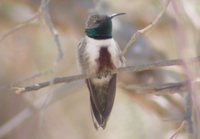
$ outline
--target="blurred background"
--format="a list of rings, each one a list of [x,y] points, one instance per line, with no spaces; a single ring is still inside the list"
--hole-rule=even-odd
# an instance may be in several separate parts
[[[83,80],[48,87],[35,92],[31,92],[20,95],[15,94],[10,86],[23,86],[30,85],[35,83],[49,80],[56,76],[66,76],[75,75],[80,73],[76,63],[76,51],[77,45],[84,34],[85,21],[91,12],[96,11],[108,14],[123,12],[127,14],[113,20],[113,26],[114,30],[113,35],[123,50],[128,41],[136,30],[141,29],[150,24],[160,11],[166,1],[156,0],[80,0],[51,0],[49,4],[49,12],[55,27],[58,31],[63,50],[64,56],[53,73],[48,71],[52,68],[56,60],[58,53],[54,39],[42,17],[35,20],[19,30],[10,34],[6,37],[1,39],[8,31],[32,17],[39,9],[41,2],[40,0],[0,0],[0,138],[3,139],[99,139],[153,139],[157,138],[162,139],[166,139],[170,138],[183,120],[185,111],[184,100],[184,96],[179,94],[174,94],[159,96],[147,94],[143,95],[144,91],[139,91],[132,86],[149,84],[179,82],[185,80],[184,73],[180,67],[174,66],[141,72],[135,73],[120,73],[118,81],[117,93],[114,106],[109,121],[105,130],[96,131],[93,125],[90,113],[89,93]],[[169,6],[159,23],[146,34],[138,39],[134,46],[126,53],[127,65],[143,64],[161,60],[179,58],[182,54],[186,57],[193,57],[199,54],[200,50],[199,48],[200,12],[200,0],[175,0]],[[182,130],[178,138],[183,139],[187,138],[186,130]],[[40,72],[42,76],[32,77]],[[182,43],[185,47],[178,46]]]

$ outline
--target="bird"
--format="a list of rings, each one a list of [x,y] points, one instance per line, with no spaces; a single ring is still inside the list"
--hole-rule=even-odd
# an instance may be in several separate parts
[[[124,13],[118,13],[110,15],[97,13],[89,15],[86,25],[85,30],[85,35],[80,42],[77,49],[79,67],[80,67],[82,73],[87,75],[87,77],[91,77],[85,80],[88,88],[89,89],[91,113],[94,125],[94,127],[98,130],[99,128],[104,129],[106,128],[107,121],[110,115],[113,105],[115,97],[116,90],[116,86],[117,74],[112,74],[116,69],[125,65],[125,59],[117,43],[112,36],[112,19],[118,16],[126,14]]]

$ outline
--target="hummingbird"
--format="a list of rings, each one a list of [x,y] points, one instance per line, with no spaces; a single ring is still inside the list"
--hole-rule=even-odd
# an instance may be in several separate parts
[[[100,128],[105,129],[107,122],[113,106],[115,96],[117,75],[112,73],[116,69],[125,65],[125,59],[122,55],[121,51],[117,43],[112,36],[112,19],[120,15],[124,15],[126,13],[119,13],[110,15],[98,14],[96,13],[89,16],[86,23],[85,32],[85,36],[78,45],[78,59],[79,63],[82,73],[86,74],[90,78],[86,79],[86,83],[89,90],[90,96],[91,113],[95,129],[99,129]]]

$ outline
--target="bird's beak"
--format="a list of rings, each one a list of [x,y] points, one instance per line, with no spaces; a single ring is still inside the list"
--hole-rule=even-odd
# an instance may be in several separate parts
[[[110,17],[110,19],[111,19],[117,16],[127,14],[125,13],[114,13],[116,14],[112,14]]]

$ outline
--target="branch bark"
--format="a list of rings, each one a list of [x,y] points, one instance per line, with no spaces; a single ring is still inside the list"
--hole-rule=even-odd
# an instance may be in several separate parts
[[[79,74],[79,75],[68,76],[64,77],[57,77],[52,80],[44,82],[34,84],[29,86],[23,87],[15,87],[11,88],[16,90],[14,91],[17,93],[22,93],[27,92],[34,91],[47,87],[52,84],[68,83],[74,81],[87,78],[90,78],[83,74]],[[137,72],[142,71],[159,68],[167,66],[172,66],[183,65],[183,61],[180,59],[177,59],[173,60],[167,60],[159,61],[147,64],[140,65],[134,66],[123,67],[116,70],[114,73],[125,72]],[[200,56],[195,58],[190,59],[191,62],[199,62],[200,60]]]

